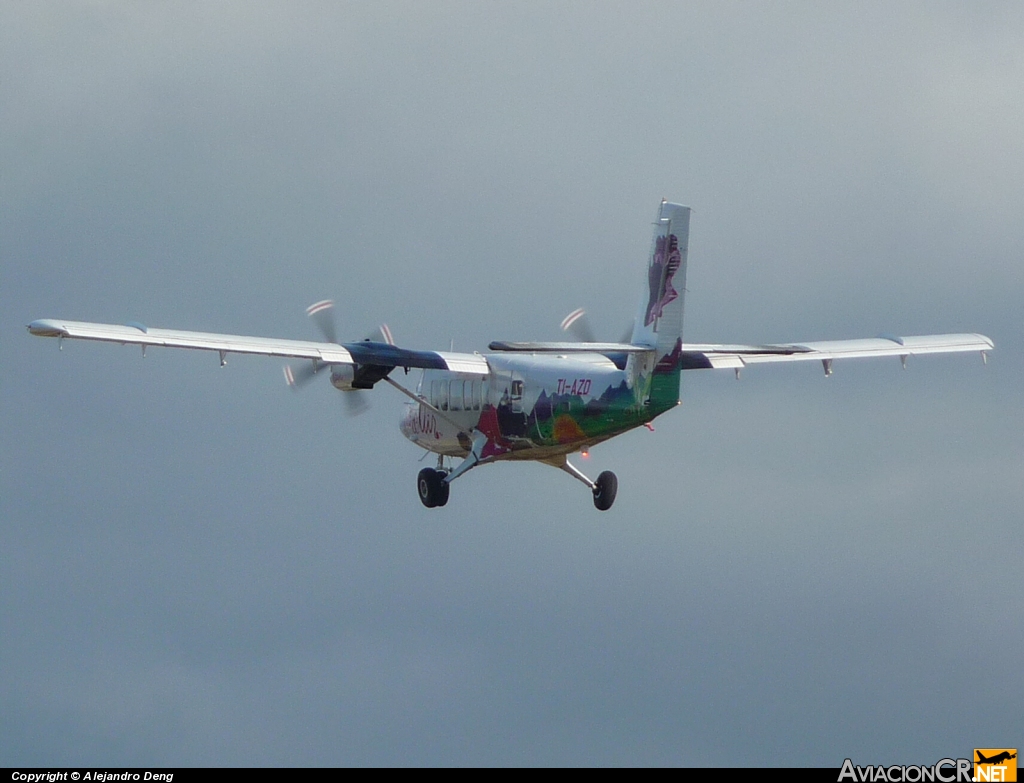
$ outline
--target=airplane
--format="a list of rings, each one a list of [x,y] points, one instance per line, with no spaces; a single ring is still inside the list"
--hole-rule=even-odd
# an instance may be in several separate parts
[[[1016,758],[1016,753],[1011,753],[1005,750],[987,759],[980,751],[976,751],[977,759],[976,763],[980,763],[997,765],[1004,761],[1010,760]]]
[[[424,507],[445,507],[452,483],[477,465],[529,459],[558,468],[589,487],[597,510],[608,511],[616,499],[618,482],[614,472],[605,471],[592,480],[568,460],[570,454],[586,453],[602,442],[650,422],[680,404],[680,377],[683,370],[732,369],[738,377],[747,365],[778,362],[819,361],[829,377],[834,359],[895,356],[905,365],[909,355],[979,351],[984,361],[995,343],[981,334],[949,334],[757,345],[685,343],[681,341],[691,208],[662,200],[655,219],[652,246],[644,267],[642,292],[629,338],[620,342],[596,342],[586,329],[582,309],[569,314],[561,326],[583,339],[554,342],[490,342],[488,354],[413,350],[397,347],[386,324],[375,336],[362,341],[338,342],[329,299],[306,309],[326,339],[316,342],[150,328],[136,322],[120,325],[49,319],[35,320],[27,328],[32,335],[139,345],[172,347],[218,352],[223,367],[229,354],[253,354],[305,360],[308,364],[284,367],[287,383],[297,388],[328,369],[331,383],[358,410],[364,406],[360,396],[383,380],[409,398],[399,422],[403,436],[437,457],[437,465],[419,471],[416,490]],[[418,386],[411,390],[391,377],[397,368],[423,370]]]

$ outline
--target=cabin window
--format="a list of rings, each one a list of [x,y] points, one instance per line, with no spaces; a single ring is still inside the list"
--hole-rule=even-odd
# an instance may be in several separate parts
[[[517,412],[521,411],[521,407],[523,394],[523,380],[513,380],[511,384],[510,401],[512,410]]]
[[[461,380],[454,380],[450,382],[450,409],[453,411],[459,411],[463,409],[463,396],[464,382]]]
[[[478,379],[471,381],[471,393],[470,391],[472,410],[476,411],[480,410],[481,404],[480,405],[481,393],[481,383]]]
[[[449,408],[448,401],[449,389],[449,385],[448,381],[440,381],[440,395],[438,408],[443,411],[447,411]]]
[[[430,393],[429,400],[430,404],[436,407],[439,405],[440,399],[440,381],[436,380],[432,380],[430,386]]]

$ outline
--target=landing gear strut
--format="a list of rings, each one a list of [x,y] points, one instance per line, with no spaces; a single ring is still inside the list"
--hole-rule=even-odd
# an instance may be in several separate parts
[[[591,480],[577,468],[569,462],[565,455],[545,462],[564,471],[588,487],[592,490],[595,506],[598,510],[605,511],[610,509],[614,502],[617,492],[617,477],[612,471],[603,471],[596,481]]]
[[[444,506],[448,502],[450,484],[457,478],[480,463],[483,451],[488,442],[487,436],[479,430],[473,430],[470,449],[465,459],[451,470],[442,470],[443,456],[439,454],[438,463],[438,469],[425,468],[419,472],[417,487],[420,498],[424,505],[428,507]]]
[[[450,482],[479,462],[476,453],[479,449],[475,445],[474,451],[455,470],[449,471],[442,468],[440,459],[438,468],[424,468],[419,472],[417,480],[417,489],[419,497],[424,506],[428,508],[445,506],[449,498]],[[565,455],[545,462],[566,472],[591,489],[595,506],[598,510],[607,511],[613,506],[617,493],[617,477],[612,471],[603,471],[594,482],[568,461]]]
[[[418,494],[423,505],[429,508],[444,506],[448,502],[450,487],[449,483],[444,480],[447,474],[443,471],[430,468],[424,468],[418,473],[417,486]]]

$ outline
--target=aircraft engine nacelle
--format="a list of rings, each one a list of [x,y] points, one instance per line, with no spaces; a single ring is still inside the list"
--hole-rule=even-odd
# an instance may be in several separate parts
[[[331,370],[331,384],[340,391],[352,391],[358,388],[352,385],[355,380],[356,368],[355,364],[333,364]]]

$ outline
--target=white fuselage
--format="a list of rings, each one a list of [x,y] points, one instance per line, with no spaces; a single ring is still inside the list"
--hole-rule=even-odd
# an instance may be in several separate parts
[[[551,454],[573,452],[605,439],[611,435],[588,437],[582,433],[555,444],[541,430],[550,414],[550,405],[538,407],[538,401],[573,395],[588,403],[611,387],[618,387],[627,380],[627,375],[605,356],[596,354],[563,355],[541,354],[489,354],[485,358],[490,372],[482,374],[425,369],[417,391],[431,404],[407,403],[400,422],[402,434],[416,444],[435,453],[455,457],[467,455],[470,445],[466,434],[481,425],[481,417],[490,415],[500,419],[501,434],[510,446],[505,459],[532,459]]]

